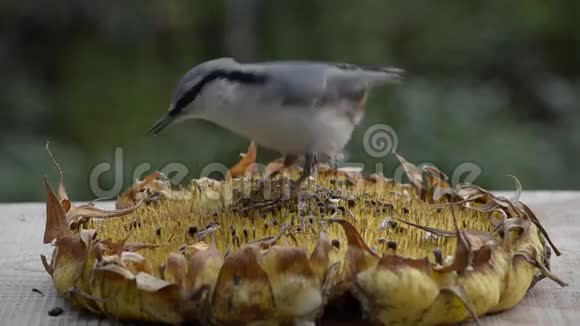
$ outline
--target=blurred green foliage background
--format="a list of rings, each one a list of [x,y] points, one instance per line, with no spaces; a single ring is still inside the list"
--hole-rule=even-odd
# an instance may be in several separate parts
[[[146,161],[156,170],[171,162],[181,162],[189,168],[189,178],[198,177],[201,168],[212,161],[232,165],[249,141],[204,122],[186,122],[150,139],[143,134],[167,108],[176,82],[191,66],[214,57],[233,56],[244,61],[299,59],[333,61],[375,65],[386,64],[403,68],[408,72],[404,83],[373,92],[364,124],[386,123],[395,129],[399,138],[398,151],[415,163],[430,162],[449,173],[464,161],[479,165],[482,172],[476,183],[492,189],[513,189],[508,173],[519,177],[525,189],[580,189],[579,155],[580,95],[580,1],[521,1],[330,1],[295,0],[291,1],[244,0],[201,1],[163,1],[63,0],[9,1],[0,1],[0,183],[0,201],[31,201],[44,199],[41,175],[48,174],[54,181],[54,170],[43,147],[48,138],[65,172],[67,185],[75,201],[93,198],[89,184],[90,171],[100,162],[112,162],[116,147],[124,148],[122,175],[125,187],[130,184],[134,167]],[[380,160],[367,156],[361,146],[365,127],[356,132],[348,149],[350,161],[366,163],[371,168]],[[397,165],[392,155],[384,159],[385,174],[390,176]],[[112,187],[115,177],[111,171],[101,177],[102,188]],[[259,151],[259,159],[265,161],[276,156]]]

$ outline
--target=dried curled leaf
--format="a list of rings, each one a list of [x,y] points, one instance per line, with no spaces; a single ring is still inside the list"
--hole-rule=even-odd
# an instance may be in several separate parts
[[[171,185],[167,177],[161,172],[156,171],[146,176],[143,180],[138,180],[116,200],[116,209],[128,209],[137,206],[144,202],[148,202],[148,203],[156,201],[167,196],[171,189]]]
[[[251,169],[255,166],[257,155],[257,147],[255,143],[251,142],[246,153],[240,153],[241,159],[237,164],[233,166],[230,170],[232,177],[243,177],[246,173],[251,172]]]
[[[442,200],[446,198],[450,201],[456,201],[457,197],[457,192],[449,185],[447,176],[441,171],[435,167],[430,165],[425,165],[420,168],[408,161],[398,154],[395,154],[397,158],[400,162],[402,167],[415,189],[420,198],[430,203],[440,202]]]
[[[47,194],[46,207],[46,223],[45,227],[44,240],[43,240],[45,244],[52,242],[54,239],[61,238],[67,235],[69,232],[68,226],[66,222],[65,211],[60,202],[57,198],[48,181],[45,176],[44,181]]]

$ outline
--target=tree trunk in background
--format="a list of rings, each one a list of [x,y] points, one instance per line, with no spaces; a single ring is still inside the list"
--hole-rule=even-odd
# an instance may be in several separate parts
[[[237,0],[224,0],[225,12],[225,48],[229,55],[243,61],[256,60],[256,25],[258,0],[247,0],[243,1]]]

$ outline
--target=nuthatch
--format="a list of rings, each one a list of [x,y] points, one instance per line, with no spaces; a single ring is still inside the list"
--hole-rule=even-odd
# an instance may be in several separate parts
[[[364,114],[364,108],[369,90],[386,82],[400,79],[401,70],[394,68],[369,68],[346,64],[337,64],[302,61],[272,62],[243,64],[229,58],[221,58],[205,62],[189,70],[177,85],[169,111],[148,130],[147,134],[156,134],[174,121],[191,118],[207,120],[252,140],[258,144],[286,155],[286,164],[292,163],[300,156],[306,157],[302,174],[294,185],[299,185],[310,175],[319,155],[333,157],[341,152],[349,140],[353,130],[360,122]]]

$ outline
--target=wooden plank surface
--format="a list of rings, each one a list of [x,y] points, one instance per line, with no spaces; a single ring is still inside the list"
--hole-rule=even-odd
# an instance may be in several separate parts
[[[0,204],[0,297],[0,325],[109,325],[109,321],[74,311],[56,292],[49,276],[44,270],[39,257],[41,253],[48,254],[51,250],[50,246],[41,245],[44,226],[44,203],[31,203],[27,204]],[[552,270],[571,285],[562,289],[556,284],[548,280],[543,280],[531,290],[523,301],[514,310],[483,318],[483,325],[580,325],[580,192],[524,192],[522,200],[527,203],[535,210],[557,245],[563,252],[562,256],[552,258]],[[47,311],[56,306],[62,307],[65,312],[57,317],[49,317]],[[43,292],[44,296],[32,291],[33,287]]]

